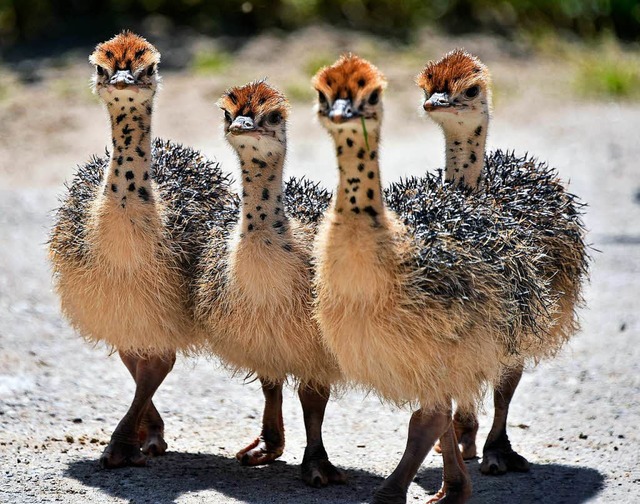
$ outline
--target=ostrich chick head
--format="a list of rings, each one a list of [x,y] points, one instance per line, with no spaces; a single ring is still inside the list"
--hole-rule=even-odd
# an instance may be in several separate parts
[[[382,117],[382,105],[381,98],[386,85],[386,80],[384,76],[373,64],[353,54],[342,55],[333,65],[320,69],[312,79],[312,84],[318,93],[317,108],[317,113],[321,123],[326,129],[334,135],[344,129],[345,123],[359,124],[364,121],[367,130],[374,132],[379,130]]]
[[[425,94],[424,109],[434,121],[444,128],[456,127],[465,124],[475,124],[487,122],[491,104],[491,79],[488,69],[480,60],[461,49],[457,49],[448,53],[438,61],[430,61],[416,79],[416,83],[423,89]]]
[[[227,90],[218,101],[218,105],[224,112],[225,119],[224,130],[226,139],[239,154],[245,149],[253,149],[259,157],[272,156],[274,152],[282,155],[286,149],[286,122],[289,111],[289,102],[281,92],[268,84],[263,80],[257,80],[240,87],[233,87]]]
[[[96,71],[93,81],[93,90],[108,104],[115,106],[114,102],[131,102],[142,103],[153,97],[159,84],[160,79],[157,73],[157,66],[160,60],[160,54],[155,47],[143,38],[129,31],[124,31],[111,39],[98,45],[89,58],[90,63],[95,65]]]

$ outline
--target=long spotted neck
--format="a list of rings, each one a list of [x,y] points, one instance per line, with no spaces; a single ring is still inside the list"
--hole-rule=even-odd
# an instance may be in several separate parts
[[[378,156],[379,129],[368,131],[366,138],[361,125],[356,126],[346,126],[332,132],[334,140],[339,171],[339,185],[333,204],[336,212],[345,216],[357,216],[367,219],[371,219],[377,225],[379,215],[383,213],[384,207],[382,196]]]
[[[458,123],[454,127],[444,127],[446,146],[446,165],[445,176],[446,180],[471,187],[477,187],[482,175],[484,160],[488,121],[484,115],[483,119],[476,124],[467,125]]]
[[[288,225],[287,218],[284,213],[282,197],[282,184],[285,149],[261,151],[249,143],[245,144],[240,144],[237,149],[240,160],[242,175],[242,211],[240,219],[240,230],[243,236],[247,238],[265,234],[282,235],[287,231]]]
[[[131,98],[121,97],[114,97],[107,105],[111,120],[112,134],[112,152],[104,190],[105,196],[118,202],[123,209],[130,205],[144,204],[153,202],[154,196],[151,184],[150,172],[151,164],[151,136],[150,131],[152,111],[152,104],[151,100],[138,103]]]

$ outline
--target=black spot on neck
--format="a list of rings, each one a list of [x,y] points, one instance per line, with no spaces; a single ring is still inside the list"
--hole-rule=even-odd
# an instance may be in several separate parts
[[[349,147],[353,147],[354,143],[353,139],[349,138],[348,139],[347,137],[346,142]]]
[[[369,199],[373,199],[375,194],[373,189],[368,189],[367,192],[367,196]]]
[[[127,180],[131,180],[134,179],[134,175],[133,171],[129,171],[125,172],[125,177]]]
[[[475,136],[480,136],[480,133],[481,135],[483,129],[482,126],[478,126],[475,130],[474,132]]]
[[[138,190],[138,194],[140,198],[144,201],[148,201],[149,199],[149,194],[146,188],[144,187],[139,187]]]
[[[378,212],[371,206],[367,206],[363,208],[363,211],[373,218],[375,218],[378,216]]]
[[[257,164],[260,168],[264,168],[268,165],[267,164],[265,161],[258,159],[254,157],[253,159],[252,157],[252,163]]]
[[[265,187],[262,191],[262,200],[269,200],[269,190],[266,188]]]
[[[358,151],[357,156],[360,159],[364,159],[364,157],[366,152],[364,148],[362,148]]]

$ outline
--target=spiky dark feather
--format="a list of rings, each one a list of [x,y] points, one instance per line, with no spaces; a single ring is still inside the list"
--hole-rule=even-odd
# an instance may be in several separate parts
[[[219,164],[207,160],[200,152],[167,140],[155,139],[152,148],[152,167],[150,175],[157,185],[167,211],[163,214],[166,221],[164,228],[168,240],[181,255],[187,272],[191,270],[207,240],[212,227],[224,228],[236,219],[239,200],[230,188],[231,179],[221,170]],[[59,226],[67,227],[66,237],[75,237],[74,241],[66,240],[54,241],[55,253],[80,258],[87,254],[86,225],[89,214],[89,207],[101,185],[103,175],[109,164],[109,154],[102,157],[93,156],[88,163],[79,166],[55,215],[54,235]]]
[[[284,192],[284,203],[287,214],[295,218],[304,224],[317,224],[328,207],[331,199],[332,193],[319,185],[303,177],[299,179],[292,177],[285,183]]]
[[[508,306],[512,306],[515,313],[505,341],[509,352],[516,354],[521,351],[519,336],[522,330],[543,337],[550,323],[548,313],[559,294],[551,288],[554,277],[564,273],[566,283],[579,294],[581,284],[587,273],[587,259],[583,225],[581,219],[583,205],[571,194],[565,191],[554,170],[526,157],[518,158],[513,154],[496,151],[486,160],[487,170],[480,190],[474,191],[454,187],[443,181],[442,172],[418,178],[409,178],[390,185],[385,191],[386,204],[395,211],[419,244],[419,253],[410,267],[423,269],[420,287],[441,300],[467,300],[472,303],[481,303],[483,299],[476,299],[473,285],[476,265],[488,266],[503,278],[502,293]]]

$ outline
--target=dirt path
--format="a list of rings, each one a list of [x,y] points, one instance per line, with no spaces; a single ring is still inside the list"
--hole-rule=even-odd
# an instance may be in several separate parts
[[[147,469],[100,470],[96,461],[133,393],[132,382],[118,358],[82,342],[61,318],[51,288],[44,243],[62,180],[69,177],[75,164],[102,150],[108,138],[106,115],[83,88],[90,69],[78,61],[64,71],[71,93],[57,81],[15,90],[0,106],[0,503],[69,502],[360,503],[368,500],[372,491],[395,466],[404,448],[408,415],[353,392],[330,404],[326,415],[326,445],[334,463],[349,470],[350,481],[345,487],[314,490],[306,488],[297,476],[305,440],[300,408],[292,390],[284,396],[288,447],[280,462],[264,468],[241,468],[232,455],[257,434],[261,407],[259,387],[230,377],[209,360],[180,361],[157,395],[157,404],[166,421],[169,455],[152,461]],[[512,83],[511,92],[499,101],[488,145],[531,152],[555,165],[574,191],[589,203],[587,222],[595,249],[592,280],[586,291],[588,308],[582,311],[583,329],[559,358],[526,373],[511,409],[510,424],[513,445],[534,464],[530,474],[491,478],[480,476],[477,460],[468,464],[474,487],[473,503],[523,503],[640,502],[640,333],[640,167],[640,105],[572,101],[547,90],[524,94],[526,76],[548,71],[546,62],[530,63],[517,78],[509,70],[523,63],[495,57],[496,82]],[[219,114],[212,105],[218,90],[249,73],[247,68],[233,71],[233,77],[196,77],[168,72],[157,109],[155,134],[191,144],[235,170],[233,155],[220,141]],[[387,180],[441,166],[443,142],[437,129],[416,113],[419,95],[409,81],[418,68],[402,64],[391,66],[382,160]],[[313,121],[309,103],[295,103],[292,120],[288,174],[308,174],[332,186],[335,178],[330,141]],[[410,491],[409,502],[420,502],[439,488],[441,468],[440,457],[430,454]],[[486,435],[490,419],[482,416],[480,440]],[[285,77],[271,71],[275,84]]]

